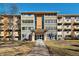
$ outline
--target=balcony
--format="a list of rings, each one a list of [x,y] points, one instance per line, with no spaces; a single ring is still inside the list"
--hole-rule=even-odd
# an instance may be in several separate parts
[[[71,31],[66,31],[65,30],[64,35],[71,35]]]
[[[79,31],[75,31],[75,33],[74,31],[75,35],[79,35]]]
[[[2,29],[4,28],[0,27],[0,31],[4,30]]]
[[[57,16],[46,16],[46,15],[43,17],[48,18],[52,18],[57,19]]]
[[[79,26],[74,26],[74,29],[79,29]]]
[[[75,23],[79,23],[79,19],[75,19],[74,22]]]
[[[62,25],[58,26],[57,25],[57,29],[62,29]]]
[[[64,23],[71,23],[71,19],[64,19]]]
[[[58,35],[62,35],[62,31],[58,31],[57,34]]]
[[[15,29],[13,30],[19,30],[20,28],[18,26],[14,27],[13,26],[9,26],[9,28],[7,29],[11,30]]]
[[[68,26],[64,26],[64,29],[71,29],[71,26],[69,24]]]
[[[63,22],[62,19],[58,19],[57,22],[58,23],[62,23]]]
[[[2,20],[0,20],[0,23],[2,23]]]
[[[2,31],[0,35],[0,36],[4,36],[4,32]],[[9,32],[7,32],[6,36],[9,36]]]
[[[18,32],[13,32],[13,36],[19,36]]]
[[[57,19],[57,16],[44,16],[45,21],[46,20],[51,19]]]

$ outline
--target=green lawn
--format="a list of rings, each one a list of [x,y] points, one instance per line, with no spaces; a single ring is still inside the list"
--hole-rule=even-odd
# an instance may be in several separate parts
[[[79,47],[77,46],[72,46],[75,45],[79,45],[79,40],[67,40],[57,41],[53,40],[55,41],[47,41],[45,42],[52,56],[53,55],[60,56],[58,55],[63,56],[79,56]]]

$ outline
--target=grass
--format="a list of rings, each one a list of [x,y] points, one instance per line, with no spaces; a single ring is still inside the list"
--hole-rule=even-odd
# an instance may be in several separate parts
[[[72,46],[72,44],[75,45],[75,44],[79,44],[79,41],[77,40],[66,40],[62,41],[47,41],[45,42],[48,48],[50,53],[52,54],[50,55],[61,56],[79,56],[79,47],[75,46]]]
[[[0,56],[13,56],[22,55],[20,56],[27,55],[29,53],[34,45],[34,42],[30,42],[28,41],[29,42],[24,41],[26,42],[22,41],[8,41],[5,43],[4,41],[0,41]]]

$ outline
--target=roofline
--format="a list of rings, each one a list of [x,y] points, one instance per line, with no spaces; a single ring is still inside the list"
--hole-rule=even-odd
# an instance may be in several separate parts
[[[20,14],[57,14],[57,12],[23,12]]]
[[[56,16],[70,16],[74,17],[75,16],[79,16],[79,14],[59,14]]]
[[[12,15],[7,14],[4,14],[0,15],[1,16],[16,16],[20,17],[22,15],[17,15],[19,14],[15,15],[10,14]]]

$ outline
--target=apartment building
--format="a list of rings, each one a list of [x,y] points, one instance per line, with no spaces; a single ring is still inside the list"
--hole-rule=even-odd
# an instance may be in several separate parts
[[[57,38],[57,13],[55,12],[53,13],[44,15],[44,29],[46,29],[47,30],[45,34],[45,35],[47,38],[45,39],[53,40],[51,39],[56,40]]]
[[[56,21],[57,17],[57,13],[55,12],[49,13],[51,12],[23,12],[25,13],[21,13],[21,39],[29,39],[29,38],[33,40],[33,41],[39,39],[44,39],[42,40],[48,39],[56,39],[56,34],[57,36],[56,32],[57,33],[56,27],[57,25]],[[51,34],[53,36],[50,38]],[[31,38],[29,36],[30,34]]]
[[[57,31],[58,29],[57,34],[57,39],[59,39],[60,41],[60,39],[64,40],[65,39],[70,39],[68,38],[72,39],[77,38],[79,37],[79,15],[58,15],[57,24],[58,24],[57,27]]]
[[[34,41],[39,39],[46,40],[61,40],[72,39],[79,38],[79,15],[75,14],[77,15],[70,14],[72,15],[68,14],[69,15],[65,14],[61,15],[56,12],[23,12],[19,15],[0,15],[0,40],[25,40]]]
[[[32,30],[35,29],[35,15],[34,14],[26,13],[22,13],[21,16],[21,38],[22,40],[26,40],[27,39],[28,40],[32,40]]]
[[[0,40],[19,40],[21,37],[20,38],[21,32],[20,33],[21,29],[20,31],[21,24],[20,20],[21,22],[20,15],[0,15]]]

